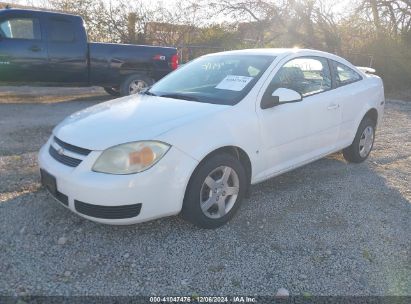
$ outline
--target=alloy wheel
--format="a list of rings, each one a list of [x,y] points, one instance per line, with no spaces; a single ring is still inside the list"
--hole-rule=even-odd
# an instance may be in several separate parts
[[[238,175],[232,167],[224,166],[220,166],[209,173],[209,174],[205,179],[201,188],[200,195],[200,201],[201,209],[204,215],[210,218],[216,219],[224,217],[233,207],[237,199],[239,191],[239,186],[240,184]]]
[[[374,140],[374,130],[372,126],[367,126],[364,130],[360,138],[359,143],[359,153],[362,158],[365,158],[370,152],[372,148]]]
[[[142,89],[146,88],[148,85],[145,81],[141,80],[135,80],[131,82],[129,86],[129,93],[130,95],[139,93]]]

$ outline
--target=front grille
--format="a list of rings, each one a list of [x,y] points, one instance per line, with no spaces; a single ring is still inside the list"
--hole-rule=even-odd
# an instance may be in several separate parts
[[[62,141],[56,137],[53,138],[53,139],[59,146],[68,151],[82,155],[88,156],[87,155],[92,151],[87,149],[79,147],[66,143]]]
[[[139,215],[142,205],[142,204],[125,205],[117,206],[107,206],[95,205],[75,200],[74,202],[76,211],[82,214],[92,217],[106,219],[122,219],[131,218]]]
[[[49,149],[49,153],[55,160],[59,161],[59,162],[71,167],[76,167],[83,161],[80,159],[73,158],[63,154],[59,154],[57,150],[51,145],[50,145]]]
[[[50,145],[49,151],[50,155],[56,160],[68,166],[72,167],[76,167],[82,162],[83,158],[91,153],[91,150],[79,147],[66,143],[54,136],[52,141],[55,142]],[[73,153],[79,155],[80,158],[81,159],[66,155],[66,151],[71,152],[67,154]]]

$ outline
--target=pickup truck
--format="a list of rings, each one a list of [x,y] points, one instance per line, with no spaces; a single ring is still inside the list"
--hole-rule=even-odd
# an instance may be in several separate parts
[[[74,15],[44,11],[13,9],[2,9],[0,13],[0,85],[72,86],[101,86],[110,94],[116,96],[123,96],[137,93],[145,87],[149,86],[170,72],[178,67],[178,57],[176,48],[122,44],[98,43],[89,43],[82,18]]]

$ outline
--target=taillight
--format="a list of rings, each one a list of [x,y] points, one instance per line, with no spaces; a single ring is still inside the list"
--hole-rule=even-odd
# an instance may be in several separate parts
[[[171,59],[170,65],[173,70],[176,70],[178,67],[179,63],[179,59],[177,54],[176,54],[172,56]]]

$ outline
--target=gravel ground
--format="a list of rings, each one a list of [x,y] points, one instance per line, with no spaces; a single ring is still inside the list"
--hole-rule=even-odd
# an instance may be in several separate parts
[[[54,125],[67,114],[108,98],[97,91],[87,95],[82,90],[76,98],[50,94],[40,103],[30,94],[11,98],[0,93],[0,142],[0,295],[225,295],[229,294],[274,295],[279,288],[285,288],[293,295],[411,295],[411,196],[410,183],[411,161],[411,104],[403,101],[388,101],[384,122],[377,135],[375,148],[369,160],[361,165],[347,164],[339,153],[252,187],[252,195],[229,224],[214,231],[196,229],[175,216],[133,226],[119,227],[101,225],[82,219],[59,205],[39,186],[36,159],[36,152],[48,137]]]

